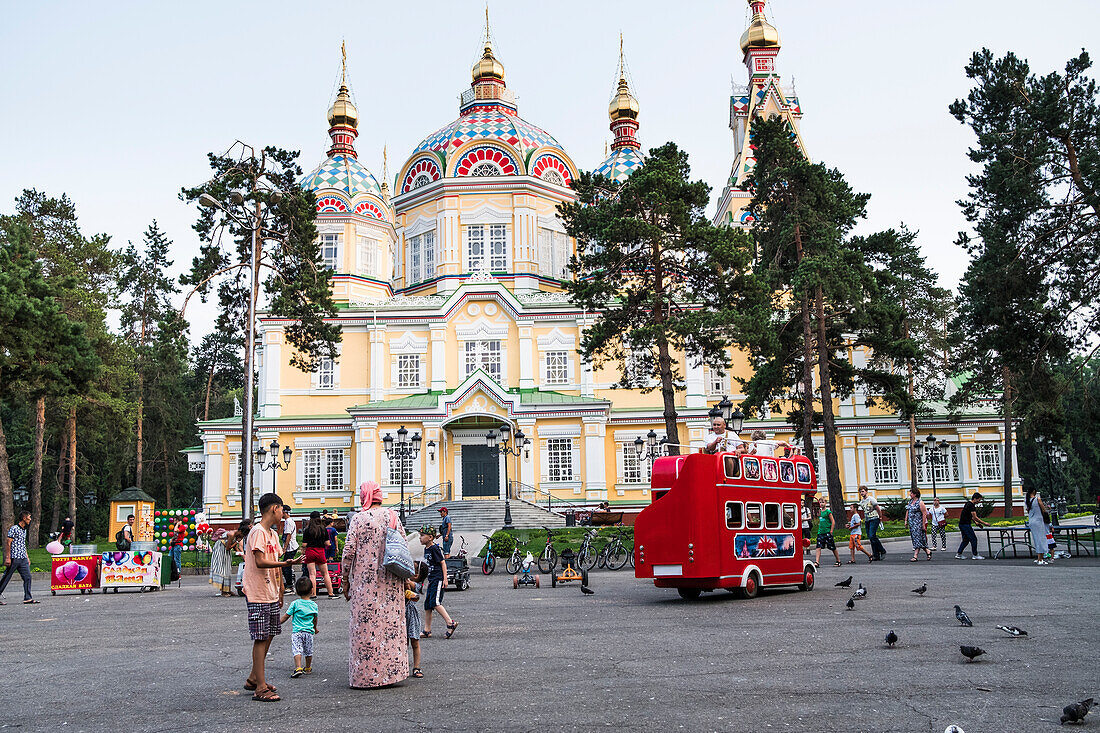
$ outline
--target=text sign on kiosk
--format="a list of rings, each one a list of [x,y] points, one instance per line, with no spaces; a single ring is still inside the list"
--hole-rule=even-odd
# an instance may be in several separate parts
[[[159,585],[161,553],[149,551],[137,552],[108,551],[103,553],[102,587],[154,587]]]

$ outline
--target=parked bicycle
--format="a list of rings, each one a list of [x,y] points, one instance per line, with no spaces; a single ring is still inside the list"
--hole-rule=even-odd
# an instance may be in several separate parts
[[[520,570],[523,564],[526,546],[521,546],[518,540],[515,539],[512,553],[507,562],[506,569],[509,575],[516,575]]]
[[[493,551],[492,542],[492,537],[489,535],[483,535],[487,541],[485,548],[484,558],[482,568],[483,575],[490,575],[494,572],[496,563],[496,557]]]
[[[586,570],[590,570],[594,568],[599,558],[599,553],[593,545],[593,541],[599,536],[596,530],[588,530],[585,534],[580,548],[577,555],[577,566]]]
[[[538,557],[538,566],[541,573],[550,573],[555,569],[558,561],[558,555],[552,544],[553,531],[547,527],[543,527],[547,532],[546,544],[545,547]]]
[[[633,568],[634,559],[633,554],[633,543],[624,542],[624,532],[616,531],[609,542],[601,551],[599,561],[600,567],[606,567],[611,570],[621,570],[629,560]]]

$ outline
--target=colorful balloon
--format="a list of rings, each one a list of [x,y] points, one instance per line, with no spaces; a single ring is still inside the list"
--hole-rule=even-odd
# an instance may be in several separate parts
[[[88,576],[89,570],[85,565],[81,564],[77,564],[77,573],[75,578],[75,582],[81,582]]]

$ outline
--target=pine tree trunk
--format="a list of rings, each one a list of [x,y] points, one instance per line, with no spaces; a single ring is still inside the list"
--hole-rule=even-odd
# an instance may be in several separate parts
[[[203,417],[204,421],[209,420],[209,411],[213,377],[214,377],[214,367],[212,362],[208,376],[205,393],[205,399]]]
[[[137,412],[136,437],[136,456],[135,479],[135,486],[139,489],[143,489],[143,419],[144,415],[143,404],[143,377],[139,374],[137,379],[138,389]]]
[[[163,472],[167,507],[173,506],[172,501],[172,487],[170,475],[168,468],[168,453],[165,439],[162,437],[163,465]]]
[[[834,517],[845,517],[844,500],[838,460],[835,421],[832,406],[830,356],[827,339],[822,285],[817,285],[815,294],[818,341],[817,345],[820,393],[823,421],[823,439],[826,463],[826,477],[831,509]]]
[[[0,420],[0,530],[5,538],[9,528],[14,524],[14,510],[12,482],[9,470],[9,459],[6,442],[6,435],[3,427],[2,420]]]
[[[810,304],[808,291],[802,294],[801,317],[803,336],[803,363],[802,386],[803,391],[802,408],[802,433],[805,455],[816,464],[816,459],[812,435],[813,423],[813,376],[812,372],[813,356],[813,336],[810,317]],[[803,256],[803,250],[800,225],[796,223],[794,233],[797,261],[801,263]]]
[[[75,543],[77,535],[76,523],[77,519],[77,464],[76,457],[77,453],[76,430],[76,407],[72,406],[67,419],[66,427],[69,437],[68,472],[68,495],[69,515],[74,523],[73,538]]]
[[[664,279],[661,258],[660,244],[654,241],[652,248],[654,279],[653,318],[657,326],[658,370],[661,382],[661,389],[663,401],[663,413],[666,435],[669,442],[667,446],[668,455],[680,455],[679,439],[675,401],[675,383],[672,370],[672,361],[668,341],[662,329],[667,317],[664,305]]]
[[[1004,503],[1004,517],[1011,517],[1013,513],[1012,481],[1013,477],[1013,430],[1012,407],[1014,399],[1012,392],[1012,376],[1008,368],[1003,367],[1003,387],[1004,443],[1003,499]]]
[[[66,472],[69,437],[66,429],[62,434],[60,451],[58,461],[58,467],[55,477],[55,493],[53,502],[49,532],[53,534],[58,531],[60,523],[60,511],[64,496],[63,488],[65,484],[64,477]]]
[[[917,469],[916,454],[914,447],[916,440],[916,423],[915,414],[910,414],[908,421],[909,434],[908,445],[910,484],[910,490],[917,490]],[[915,382],[913,365],[911,359],[907,364],[907,379],[908,393],[911,400],[915,397]],[[904,338],[909,339],[910,335],[908,318],[903,321],[903,330]],[[903,309],[908,309],[903,301]]]
[[[35,438],[33,458],[33,468],[30,494],[32,518],[28,530],[27,543],[30,548],[38,548],[41,525],[42,503],[42,485],[45,435],[45,421],[46,399],[44,395],[37,398],[35,406]]]

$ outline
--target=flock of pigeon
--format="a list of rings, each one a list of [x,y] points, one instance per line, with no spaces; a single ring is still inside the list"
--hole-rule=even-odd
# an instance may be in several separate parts
[[[1061,724],[1069,723],[1082,724],[1094,701],[1093,697],[1079,702],[1072,703],[1063,708],[1063,714],[1060,719]],[[861,582],[845,604],[849,612],[855,609],[857,601],[867,597],[868,589]],[[970,662],[977,661],[978,658],[987,652],[978,646],[960,645],[960,653]],[[955,617],[962,627],[973,627],[973,623],[969,616],[959,605],[954,605]],[[997,625],[996,628],[1013,637],[1028,637],[1026,630],[1010,625]],[[886,633],[884,641],[888,648],[893,648],[899,638],[893,629]],[[929,590],[926,582],[914,589],[910,592],[922,597]],[[850,575],[848,578],[835,584],[835,587],[850,588],[854,578]],[[964,733],[956,726],[948,727],[948,733]]]

